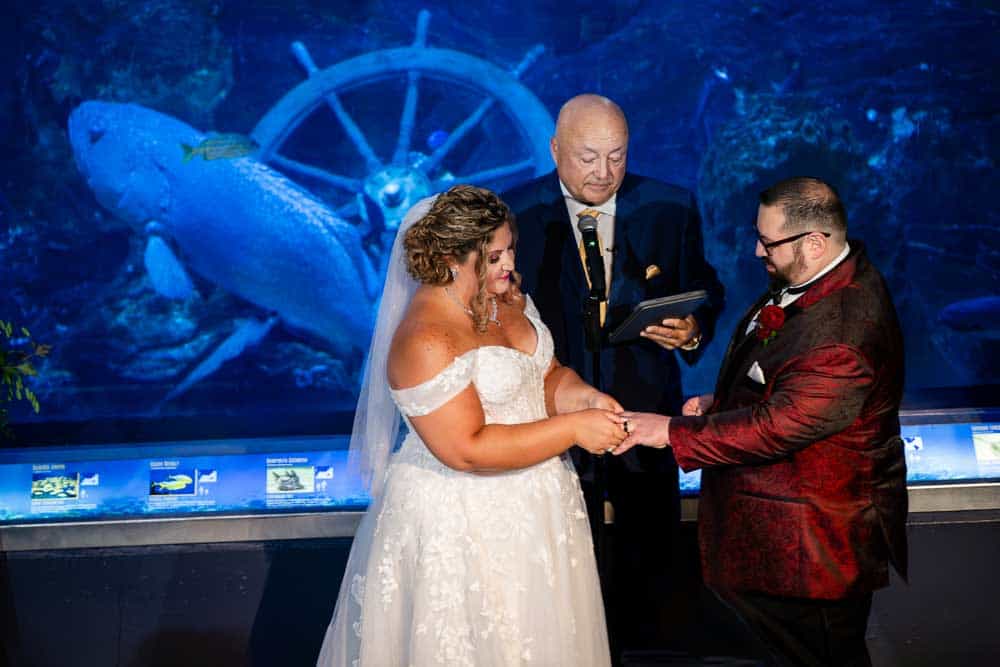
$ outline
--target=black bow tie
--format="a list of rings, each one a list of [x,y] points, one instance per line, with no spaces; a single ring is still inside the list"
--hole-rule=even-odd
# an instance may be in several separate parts
[[[812,285],[808,284],[795,287],[786,286],[776,290],[771,290],[770,302],[776,305],[780,303],[784,295],[798,295],[807,291]]]

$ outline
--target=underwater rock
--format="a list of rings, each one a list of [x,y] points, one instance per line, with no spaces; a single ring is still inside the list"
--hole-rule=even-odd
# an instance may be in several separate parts
[[[149,105],[180,116],[195,124],[210,125],[214,108],[225,98],[233,84],[233,56],[231,48],[217,25],[218,4],[212,3],[194,3],[181,0],[158,0],[139,3],[113,0],[79,6],[50,0],[39,4],[29,25],[29,31],[39,35],[44,45],[58,60],[58,67],[49,78],[48,86],[53,99],[69,106],[84,98],[130,101]]]
[[[259,351],[256,362],[262,374],[274,381],[280,380],[285,383],[289,377],[296,388],[304,389],[316,389],[353,396],[358,385],[360,366],[348,359],[338,358],[320,349],[295,341],[273,345]]]
[[[727,307],[718,324],[719,331],[731,333],[745,308],[767,287],[766,273],[754,255],[756,239],[755,224],[759,191],[787,177],[805,175],[820,177],[836,185],[845,201],[856,210],[868,205],[865,158],[850,123],[806,96],[776,96],[771,93],[748,93],[744,99],[745,113],[720,126],[700,165],[697,193],[703,216],[703,231],[707,257],[717,270],[726,290]],[[717,369],[725,345],[713,345],[705,352],[709,357],[698,365]]]
[[[804,173],[827,179],[836,184],[845,200],[852,202],[848,194],[863,189],[852,181],[863,173],[865,158],[855,140],[851,123],[828,110],[818,110],[809,98],[781,98],[768,94],[749,94],[744,98],[745,114],[720,127],[701,163],[698,178],[698,198],[702,208],[706,246],[718,253],[722,261],[715,266],[736,271],[725,283],[737,285],[739,272],[757,263],[753,256],[755,236],[752,227],[756,215],[758,191],[783,178]],[[730,258],[734,255],[750,259],[736,267]]]

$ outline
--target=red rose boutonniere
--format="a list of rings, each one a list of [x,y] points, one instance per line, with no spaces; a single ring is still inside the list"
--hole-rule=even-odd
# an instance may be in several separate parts
[[[777,335],[777,331],[781,329],[785,321],[785,311],[780,307],[776,305],[768,305],[763,307],[759,315],[756,333],[757,338],[765,345],[773,338]]]

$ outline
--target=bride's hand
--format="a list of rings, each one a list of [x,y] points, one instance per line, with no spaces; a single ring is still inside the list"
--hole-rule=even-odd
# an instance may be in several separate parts
[[[575,422],[575,440],[578,445],[595,455],[602,455],[614,450],[627,436],[623,426],[624,419],[616,413],[601,409],[592,408],[573,413],[573,418]]]
[[[605,410],[616,413],[620,413],[624,411],[623,407],[611,396],[605,393],[594,390],[588,397],[586,404],[586,408],[593,408]]]

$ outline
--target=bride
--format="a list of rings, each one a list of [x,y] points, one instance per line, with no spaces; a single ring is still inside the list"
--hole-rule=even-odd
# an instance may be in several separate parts
[[[601,595],[587,518],[577,478],[566,451],[576,443],[594,453],[610,451],[626,437],[618,402],[588,385],[554,359],[552,339],[529,296],[520,293],[514,265],[515,225],[508,207],[489,190],[460,185],[415,205],[401,225],[393,248],[351,441],[351,454],[369,485],[372,502],[358,529],[332,619],[317,664],[358,666],[495,665],[609,665],[609,652]],[[401,412],[409,432],[393,453]]]

